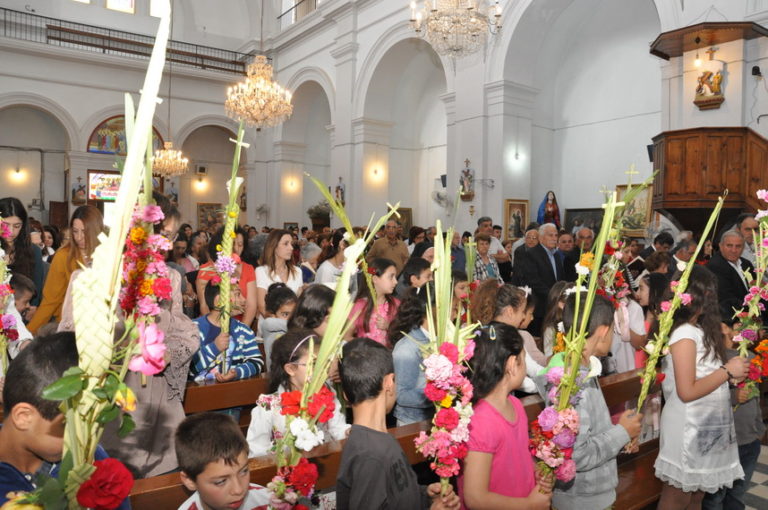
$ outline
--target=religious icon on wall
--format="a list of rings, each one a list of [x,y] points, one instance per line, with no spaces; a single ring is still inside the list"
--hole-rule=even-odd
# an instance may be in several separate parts
[[[537,217],[537,222],[541,225],[549,223],[554,224],[559,229],[561,228],[561,224],[559,208],[554,191],[550,190],[546,194],[539,207]]]
[[[238,204],[240,211],[247,211],[247,200],[246,181],[244,181],[240,187],[238,199]]]
[[[90,136],[87,147],[87,151],[93,153],[107,154],[126,155],[127,147],[125,128],[125,120],[124,115],[118,115],[105,120],[96,127]],[[163,148],[163,141],[157,130],[153,127],[153,151],[158,150]]]
[[[509,239],[516,240],[524,236],[524,230],[528,223],[529,209],[529,204],[528,200],[506,199],[504,210],[504,232],[505,239]]]
[[[460,188],[460,197],[462,201],[471,201],[474,197],[474,180],[475,182],[474,170],[470,166],[470,159],[465,159],[465,168],[461,171],[459,184]]]
[[[621,229],[622,234],[630,237],[645,237],[648,228],[650,224],[652,212],[652,186],[649,186],[638,194],[633,200],[626,204],[621,216]],[[622,201],[623,197],[627,191],[627,185],[616,185],[617,200]]]
[[[213,234],[224,224],[224,210],[221,203],[197,203],[197,209],[198,229]]]
[[[341,176],[338,177],[338,183],[335,188],[334,196],[335,200],[343,206],[345,205],[345,185],[342,180]]]
[[[705,52],[709,54],[709,59],[703,63],[703,68],[697,78],[697,82],[694,102],[700,110],[719,109],[725,99],[723,90],[724,66],[722,62],[713,59],[715,49],[711,48]]]
[[[77,206],[86,204],[87,190],[85,184],[82,183],[82,177],[78,176],[77,179],[77,183],[72,185],[71,196],[71,200],[72,204]]]
[[[173,205],[178,207],[179,201],[179,190],[178,177],[174,178],[166,179],[165,188],[165,194],[170,200]]]

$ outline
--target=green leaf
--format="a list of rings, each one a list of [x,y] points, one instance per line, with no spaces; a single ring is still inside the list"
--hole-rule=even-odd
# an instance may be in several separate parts
[[[73,457],[71,451],[67,451],[67,452],[63,457],[60,464],[58,480],[66,480],[73,466]]]
[[[119,407],[115,405],[110,405],[112,406],[107,407],[99,414],[97,418],[97,422],[101,424],[105,424],[117,418],[120,412]]]
[[[80,376],[84,375],[84,371],[78,366],[73,366],[69,368],[62,374],[62,377],[71,376],[76,376],[74,375]]]
[[[81,392],[84,386],[84,381],[81,375],[77,374],[78,375],[68,375],[61,378],[44,389],[42,395],[43,399],[58,401],[69,399]]]
[[[38,492],[38,502],[47,510],[66,510],[67,506],[67,500],[65,495],[64,488],[58,480],[54,478],[49,478],[40,488]]]
[[[107,400],[113,400],[115,394],[120,387],[121,383],[115,375],[110,373],[108,374],[104,383],[103,388],[107,395]]]
[[[125,438],[129,434],[135,429],[135,423],[131,415],[127,413],[122,414],[122,419],[120,427],[118,431],[118,436],[121,438]]]

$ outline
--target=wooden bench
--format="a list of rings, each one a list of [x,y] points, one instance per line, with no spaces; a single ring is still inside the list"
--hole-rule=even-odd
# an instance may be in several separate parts
[[[209,382],[200,384],[192,382],[188,383],[185,394],[184,403],[184,410],[186,415],[208,411],[213,411],[237,407],[241,407],[241,412],[239,424],[243,432],[247,431],[251,417],[251,411],[260,395],[268,392],[269,380],[266,375],[225,383]]]
[[[619,481],[615,508],[625,510],[640,510],[654,503],[659,497],[662,483],[655,478],[653,466],[658,450],[658,439],[642,444],[639,452],[628,455],[622,454],[619,458]],[[176,509],[189,495],[176,473],[136,481],[131,494],[133,508]],[[343,442],[332,442],[317,448],[308,455],[318,466],[320,476],[316,488],[322,489],[334,486],[336,475],[340,463]],[[639,377],[632,372],[602,378],[600,382],[609,406],[623,403],[638,397],[640,386]],[[427,430],[430,425],[425,421],[389,430],[398,440],[410,463],[415,464],[425,460],[416,450],[413,441],[421,430]],[[250,481],[265,486],[277,472],[271,456],[249,459]],[[206,402],[216,394],[213,390],[203,388],[233,385],[238,383],[221,383],[195,388],[188,409],[203,410]],[[523,399],[528,420],[533,420],[543,408],[543,402],[538,396],[530,396]],[[231,407],[232,400],[225,401],[222,395],[222,407]]]

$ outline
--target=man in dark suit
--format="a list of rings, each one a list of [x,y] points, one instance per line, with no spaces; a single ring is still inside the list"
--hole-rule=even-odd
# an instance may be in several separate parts
[[[557,244],[557,227],[553,224],[545,224],[539,228],[539,244],[529,249],[522,262],[521,273],[522,284],[530,287],[536,302],[534,313],[534,319],[528,329],[535,336],[540,335],[541,324],[546,311],[546,304],[549,291],[556,282],[564,278],[563,263],[556,254]]]
[[[718,280],[718,299],[720,304],[721,316],[722,321],[729,324],[733,323],[734,310],[739,310],[743,305],[743,301],[748,292],[748,282],[742,271],[748,270],[754,275],[754,268],[749,261],[741,257],[744,245],[744,239],[741,233],[735,230],[729,230],[722,235],[719,245],[720,251],[714,254],[706,267],[716,275]]]
[[[652,246],[645,248],[639,255],[644,259],[645,259],[656,251],[667,252],[671,249],[674,243],[674,240],[672,236],[669,232],[661,232],[654,238]]]

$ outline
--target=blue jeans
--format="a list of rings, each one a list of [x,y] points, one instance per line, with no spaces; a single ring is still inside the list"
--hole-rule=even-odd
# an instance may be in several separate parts
[[[743,510],[747,507],[743,502],[743,497],[747,490],[758,460],[761,450],[761,444],[759,439],[751,443],[738,446],[739,459],[746,477],[742,480],[734,480],[732,488],[730,489],[724,487],[715,493],[710,493],[706,494],[702,504],[702,510]]]

